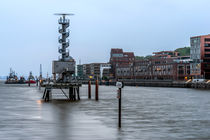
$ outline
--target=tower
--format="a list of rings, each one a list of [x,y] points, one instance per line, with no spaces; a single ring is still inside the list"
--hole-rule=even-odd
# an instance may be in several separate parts
[[[72,73],[73,75],[75,72],[75,63],[74,59],[70,56],[68,48],[70,44],[68,38],[70,33],[68,29],[66,28],[68,28],[70,24],[70,20],[65,16],[72,16],[75,14],[58,13],[60,14],[54,14],[57,15],[61,17],[58,19],[58,24],[60,25],[58,29],[58,31],[60,34],[59,38],[58,36],[58,41],[61,45],[59,46],[58,51],[61,55],[59,57],[58,61],[53,61],[53,65],[52,71],[54,76],[54,80],[57,82],[63,82],[61,83],[71,82]],[[58,78],[56,80],[56,74],[58,74]]]

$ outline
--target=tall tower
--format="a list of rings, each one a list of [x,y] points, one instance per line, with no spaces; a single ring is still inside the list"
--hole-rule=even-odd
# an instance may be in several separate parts
[[[68,28],[70,24],[70,20],[65,17],[68,16],[72,16],[75,14],[68,14],[63,13],[59,14],[55,14],[55,15],[59,15],[60,17],[58,21],[58,22],[60,25],[60,27],[58,29],[59,33],[61,34],[58,39],[58,41],[61,45],[60,47],[59,45],[58,51],[61,55],[62,56],[58,59],[61,61],[68,61],[72,59],[69,54],[69,51],[67,49],[69,46],[69,39],[66,38],[68,38],[70,33],[68,29],[66,28]]]
[[[61,45],[59,46],[58,51],[61,55],[58,60],[59,61],[53,61],[53,67],[52,71],[54,76],[54,80],[57,82],[71,82],[72,73],[73,75],[75,72],[75,63],[74,59],[70,56],[68,48],[70,43],[68,38],[70,33],[68,29],[66,28],[68,28],[70,24],[70,20],[65,16],[72,16],[75,14],[58,13],[60,14],[54,14],[60,16],[60,17],[58,20],[59,25],[58,31],[60,34],[58,41]],[[56,74],[58,74],[58,79],[56,79]]]

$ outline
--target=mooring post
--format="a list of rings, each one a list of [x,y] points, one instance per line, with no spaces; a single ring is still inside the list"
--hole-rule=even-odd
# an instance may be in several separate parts
[[[119,100],[119,110],[118,123],[118,127],[121,128],[121,89],[120,87],[118,91],[119,93],[119,98],[118,96]]]
[[[89,80],[88,83],[88,98],[91,99],[91,80]]]
[[[118,82],[117,80],[116,85],[118,88],[118,96],[117,97],[119,101],[117,102],[119,103],[118,108],[119,106],[118,113],[118,127],[121,128],[121,90],[124,86],[124,83],[122,82]]]
[[[28,81],[28,85],[30,88],[30,77]]]
[[[95,100],[98,101],[98,78],[95,82]]]
[[[73,87],[70,87],[69,90],[69,99],[72,100],[73,100]]]
[[[38,88],[38,78],[36,78],[36,85]]]

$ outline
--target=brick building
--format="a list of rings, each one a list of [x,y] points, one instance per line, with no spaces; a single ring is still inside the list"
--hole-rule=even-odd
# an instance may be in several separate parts
[[[134,65],[127,65],[125,64],[117,65],[116,70],[116,78],[127,79],[152,79],[171,80],[181,80],[185,79],[185,77],[189,78],[190,76],[190,56],[180,57],[178,52],[170,51],[162,51],[160,52],[154,52],[152,57],[148,59],[135,60],[133,64]]]
[[[111,49],[110,57],[110,61],[109,63],[111,64],[111,68],[110,72],[111,72],[113,78],[116,78],[116,68],[118,67],[122,67],[124,71],[125,70],[126,71],[125,75],[128,75],[126,74],[127,72],[131,73],[128,71],[132,71],[128,68],[131,67],[133,67],[133,64],[135,60],[135,57],[133,52],[123,52],[123,49],[116,48],[112,48],[114,49]]]
[[[204,36],[199,36],[191,37],[190,40],[191,49],[190,52],[190,56],[193,62],[190,66],[191,72],[194,78],[201,78],[210,79],[210,35],[202,35]]]

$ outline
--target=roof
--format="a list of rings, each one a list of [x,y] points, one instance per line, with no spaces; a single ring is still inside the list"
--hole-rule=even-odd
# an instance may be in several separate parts
[[[203,35],[190,37],[191,38],[204,37],[210,37],[210,34],[206,35]]]
[[[131,58],[135,57],[133,52],[125,52],[122,54],[126,55]]]
[[[123,53],[123,49],[117,48],[112,48],[111,51],[112,55],[114,52],[115,54],[118,53]]]

